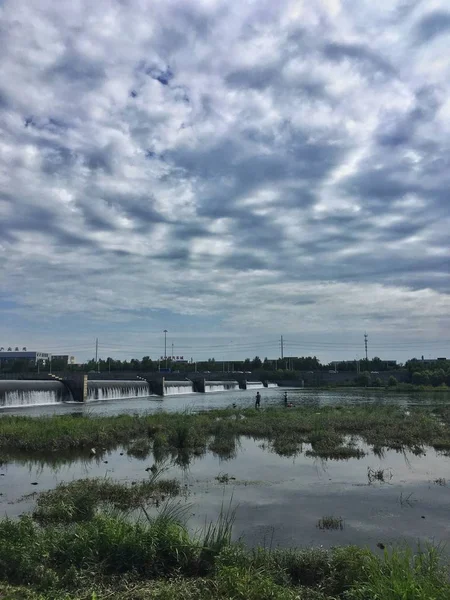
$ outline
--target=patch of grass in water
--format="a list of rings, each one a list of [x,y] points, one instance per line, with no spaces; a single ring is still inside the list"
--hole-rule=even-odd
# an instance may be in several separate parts
[[[219,483],[223,484],[227,484],[231,482],[231,481],[235,481],[237,479],[234,477],[227,474],[229,473],[223,473],[225,474],[220,474],[215,478]]]
[[[277,454],[281,456],[293,457],[301,453],[302,449],[302,441],[295,437],[283,436],[276,436],[272,441],[271,445],[271,449]]]
[[[343,530],[344,526],[344,520],[340,517],[328,516],[324,516],[318,520],[316,527],[322,530]]]
[[[130,440],[148,440],[153,443],[155,461],[179,451],[185,463],[187,453],[198,454],[205,451],[210,443],[214,452],[233,455],[233,438],[248,436],[269,442],[275,452],[291,456],[300,451],[301,442],[311,443],[313,452],[323,456],[332,449],[345,447],[345,436],[358,436],[361,440],[379,450],[390,447],[402,452],[406,447],[417,451],[429,444],[442,451],[450,451],[450,411],[444,408],[412,408],[408,417],[403,409],[393,406],[365,405],[348,407],[321,407],[319,412],[315,407],[301,406],[288,411],[283,408],[269,408],[259,411],[252,409],[241,410],[242,418],[237,418],[234,410],[219,410],[202,413],[163,413],[151,415],[85,416],[77,418],[70,415],[39,417],[18,417],[5,414],[0,420],[0,452],[5,462],[24,452],[31,456],[46,453],[48,462],[52,461],[63,452],[88,452],[93,447],[99,453],[120,446],[128,446]],[[130,451],[145,454],[150,447],[142,441],[142,448],[131,446]]]
[[[235,435],[230,435],[216,434],[213,439],[210,443],[208,447],[209,450],[220,457],[220,458],[228,460],[236,457],[238,444]]]
[[[445,478],[438,478],[433,481],[434,484],[444,487],[447,485],[447,482]]]
[[[353,458],[360,459],[367,455],[362,449],[349,446],[339,446],[335,448],[317,448],[313,450],[309,450],[305,452],[305,455],[311,457],[316,457],[324,459],[345,460]]]
[[[87,521],[92,519],[100,507],[108,506],[121,511],[129,511],[140,507],[150,502],[157,504],[167,497],[179,495],[181,491],[180,484],[174,480],[157,480],[155,476],[148,480],[142,481],[132,486],[106,479],[84,479],[58,485],[55,489],[40,493],[37,498],[36,507],[33,513],[33,518],[41,524],[58,523],[67,523]]]
[[[135,441],[129,446],[127,450],[127,454],[132,457],[143,460],[149,456],[152,450],[152,444],[148,438],[142,438]]]
[[[388,469],[373,469],[369,466],[367,474],[369,483],[370,484],[376,481],[383,482],[389,481],[393,478],[392,472]]]

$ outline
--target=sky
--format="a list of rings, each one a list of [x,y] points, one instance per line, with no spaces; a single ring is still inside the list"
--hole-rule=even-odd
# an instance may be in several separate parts
[[[165,328],[168,352],[199,360],[213,355],[219,360],[280,356],[280,336],[284,335],[284,355],[315,355],[324,361],[364,356],[364,331],[369,335],[369,356],[401,360],[416,356],[450,356],[450,205],[450,6],[447,0],[248,0],[243,2],[219,0],[0,0],[0,346],[21,346],[56,353],[68,352],[83,360],[93,356],[97,336],[102,357],[163,356]]]

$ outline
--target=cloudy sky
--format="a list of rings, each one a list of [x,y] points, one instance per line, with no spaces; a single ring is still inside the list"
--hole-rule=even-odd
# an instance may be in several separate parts
[[[177,355],[224,358],[279,355],[279,335],[285,335],[287,355],[315,354],[325,360],[363,356],[363,331],[369,333],[369,354],[402,359],[412,356],[450,356],[450,247],[450,6],[448,0],[245,0],[0,0],[0,346],[21,345],[54,352],[71,351],[80,359],[92,356],[95,337],[99,337],[102,354],[120,357],[163,354],[165,329]]]

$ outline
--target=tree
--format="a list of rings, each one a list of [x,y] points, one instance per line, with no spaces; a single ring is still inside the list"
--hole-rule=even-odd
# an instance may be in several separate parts
[[[441,369],[437,369],[432,372],[431,377],[431,382],[433,386],[438,386],[445,382],[445,372]]]
[[[255,357],[251,363],[251,366],[252,370],[256,370],[261,368],[262,367],[262,363],[261,359],[257,356],[255,356]]]
[[[359,385],[364,387],[368,387],[370,384],[371,380],[370,373],[366,371],[365,371],[355,378],[355,382]]]
[[[142,359],[141,363],[142,367],[142,370],[148,371],[152,371],[154,368],[153,362],[150,358],[149,356],[144,356]]]
[[[388,386],[392,387],[397,385],[398,381],[397,380],[394,376],[391,375],[388,380]]]
[[[422,374],[420,371],[416,371],[412,373],[412,383],[416,385],[420,385],[422,382]]]
[[[378,377],[374,380],[373,385],[376,387],[382,387],[382,381],[380,377]]]

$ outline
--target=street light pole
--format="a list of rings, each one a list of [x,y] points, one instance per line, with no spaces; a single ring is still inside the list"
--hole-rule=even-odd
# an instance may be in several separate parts
[[[168,332],[165,328],[164,333],[164,349],[165,365],[166,370],[167,368],[167,334]]]

